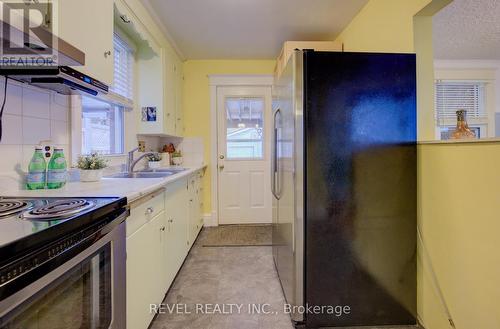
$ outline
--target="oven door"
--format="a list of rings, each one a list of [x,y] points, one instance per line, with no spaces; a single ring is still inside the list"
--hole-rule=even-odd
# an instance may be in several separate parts
[[[112,328],[121,329],[125,328],[126,311],[125,296],[126,283],[125,272],[126,253],[125,240],[125,213],[115,220],[121,223],[108,233],[103,235],[95,242],[77,255],[44,276],[0,302],[0,328],[7,329],[104,329]]]

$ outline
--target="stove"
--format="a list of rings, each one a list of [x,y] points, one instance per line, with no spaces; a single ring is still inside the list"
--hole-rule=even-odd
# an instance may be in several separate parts
[[[51,241],[91,223],[106,214],[125,207],[127,198],[111,197],[81,198],[28,198],[0,197],[0,260],[4,260],[29,249]]]
[[[61,318],[77,318],[85,327],[119,329],[125,328],[126,254],[126,233],[125,220],[129,213],[126,198],[113,197],[71,198],[26,198],[0,197],[0,328],[21,328],[26,326],[26,318],[33,327],[53,328],[57,327]]]
[[[1,200],[0,198],[0,218],[5,217],[12,215],[14,215],[31,207],[33,205],[32,204],[26,201],[16,200],[15,199],[11,200]]]
[[[14,215],[20,214],[20,217],[24,219],[37,220],[53,220],[70,217],[87,210],[94,208],[97,204],[93,201],[84,199],[65,199],[52,201],[46,200],[29,200],[7,199],[2,199],[0,202],[0,218],[8,217]]]
[[[39,206],[32,209],[24,211],[21,216],[23,219],[40,220],[52,220],[56,219],[67,218],[95,207],[96,203],[93,201],[82,199],[69,199],[65,200],[59,200],[47,203],[46,205]],[[17,203],[21,203],[20,201],[16,201]]]

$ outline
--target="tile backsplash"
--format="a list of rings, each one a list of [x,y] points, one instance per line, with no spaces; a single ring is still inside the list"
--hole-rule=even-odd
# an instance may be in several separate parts
[[[184,165],[189,166],[196,166],[204,164],[204,151],[203,142],[202,138],[198,137],[185,137],[182,141],[178,146],[178,148],[182,153]]]
[[[51,145],[63,148],[68,158],[70,154],[70,110],[71,106],[70,97],[9,80],[7,91],[7,97],[3,117],[3,136],[0,145],[0,175],[19,177],[22,172],[26,172],[35,147],[42,141],[48,141]],[[0,91],[4,90],[4,79],[0,77]],[[3,102],[3,92],[0,97]]]
[[[71,101],[72,97],[59,94],[15,81],[9,79],[7,91],[7,97],[3,117],[3,135],[0,145],[0,176],[8,176],[22,183],[35,147],[42,143],[63,148],[69,163],[71,155]],[[184,165],[199,165],[203,163],[204,148],[201,138],[193,137],[180,138],[176,137],[170,138],[164,138],[141,136],[138,140],[146,140],[147,149],[159,150],[162,145],[172,142],[182,151],[184,159]],[[116,157],[110,157],[110,169],[117,170],[122,169],[122,165],[125,161],[126,156]],[[0,77],[0,91],[4,89],[4,78]],[[131,125],[126,126],[126,132],[136,134],[131,127]],[[137,144],[126,146],[126,151],[132,148]],[[0,103],[3,101],[3,93],[0,92]]]

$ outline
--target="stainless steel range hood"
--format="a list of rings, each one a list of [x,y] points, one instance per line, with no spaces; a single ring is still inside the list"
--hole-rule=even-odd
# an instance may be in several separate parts
[[[8,4],[0,0],[0,25],[2,29],[0,35],[0,74],[4,76],[63,94],[83,93],[95,96],[108,93],[108,86],[101,82],[72,68],[72,67],[85,65],[85,53],[69,43],[55,35],[52,20],[52,7],[47,4],[28,1]],[[35,23],[36,18],[30,18],[30,10],[35,10],[42,14]]]
[[[56,59],[55,66],[80,66],[85,65],[85,53],[76,47],[55,35],[48,27],[50,23],[33,28],[34,24],[30,23],[28,18],[23,17],[10,10],[9,18],[8,22],[4,21],[5,15],[2,13],[7,10],[8,4],[2,2],[3,8],[0,20],[2,31],[0,35],[1,46],[0,53],[2,56],[1,66],[10,66],[14,63],[6,63],[10,54],[5,52],[5,47],[14,45],[21,50],[23,54],[36,56],[42,54],[49,54]],[[29,29],[33,32],[30,34]],[[34,38],[33,34],[37,35]]]
[[[67,95],[84,93],[89,95],[96,96],[100,94],[107,94],[110,88],[104,83],[67,66],[62,66],[35,68],[21,68],[0,66],[0,74],[19,81],[26,82],[30,84],[41,88],[53,90],[59,93]]]

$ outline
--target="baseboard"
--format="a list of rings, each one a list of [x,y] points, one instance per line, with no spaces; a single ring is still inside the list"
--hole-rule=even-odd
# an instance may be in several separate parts
[[[211,227],[218,226],[218,221],[217,223],[216,217],[214,213],[208,213],[203,215],[204,222],[204,226],[207,227]]]

